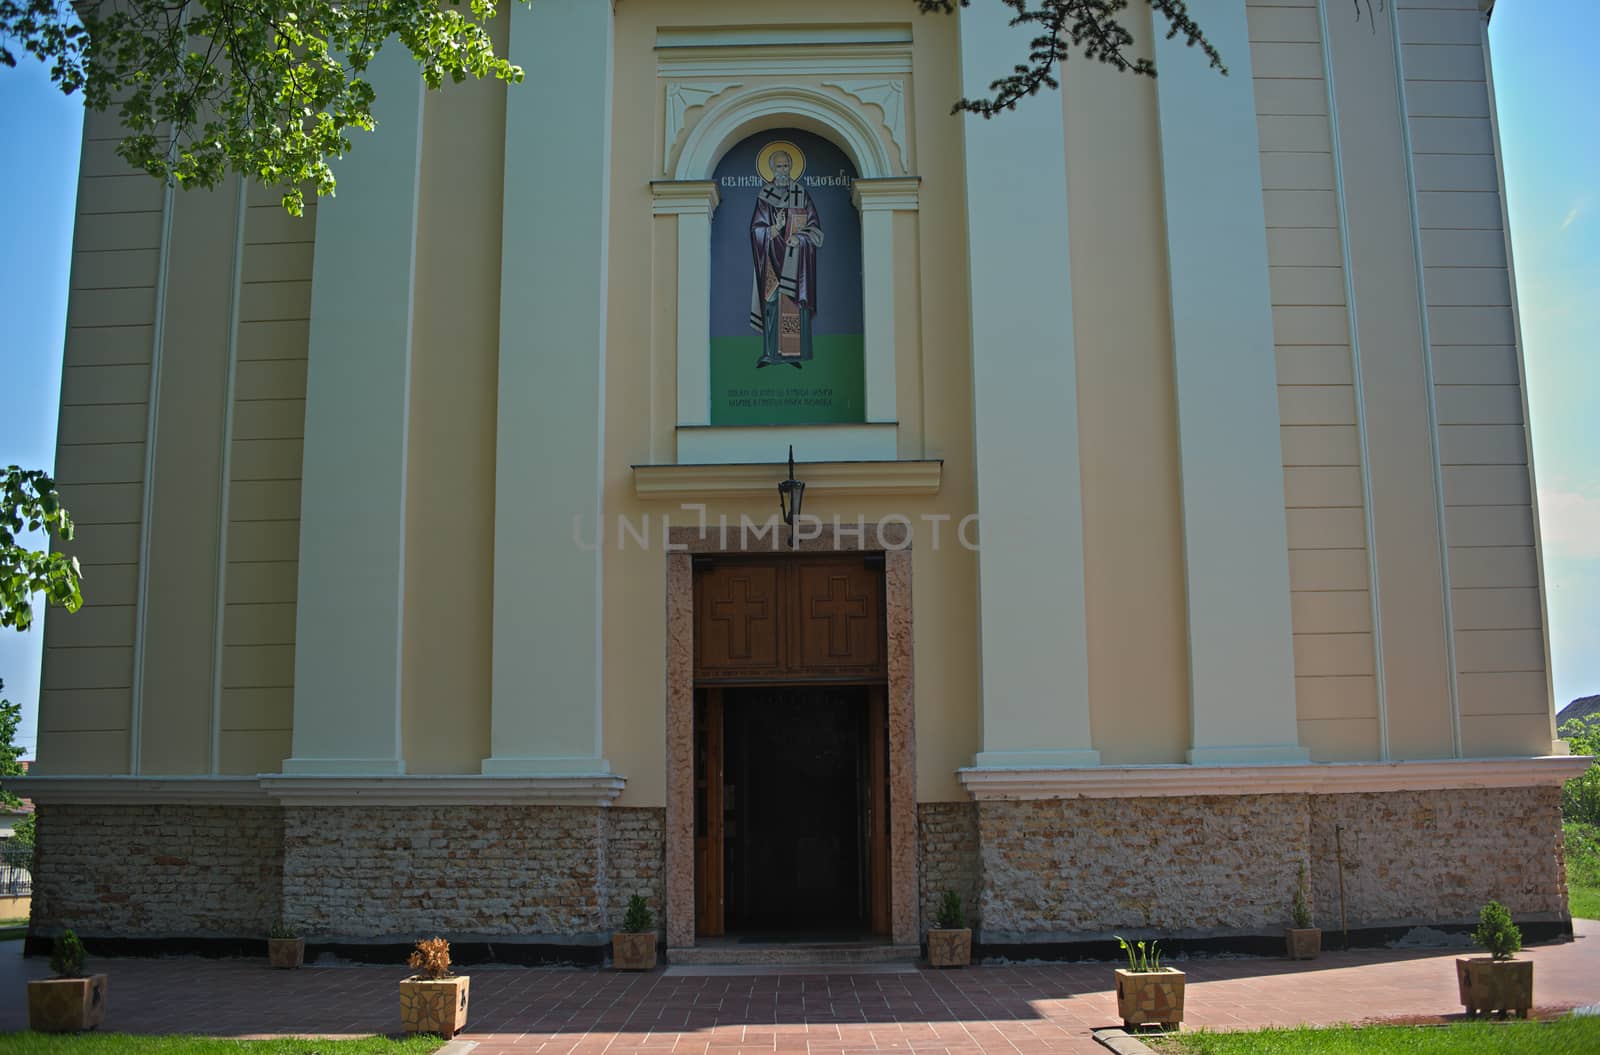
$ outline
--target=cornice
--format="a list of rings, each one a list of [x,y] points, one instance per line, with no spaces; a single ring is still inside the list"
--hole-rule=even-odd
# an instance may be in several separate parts
[[[899,211],[916,211],[919,206],[919,194],[920,176],[855,179],[851,184],[852,202],[862,211],[882,210]]]
[[[980,801],[1083,798],[1112,798],[1263,794],[1327,794],[1514,787],[1536,785],[1558,785],[1585,772],[1594,759],[1580,756],[1544,756],[1528,758],[1460,759],[1418,761],[1219,766],[1162,765],[1070,768],[965,768],[958,770],[959,779],[973,798]]]
[[[625,778],[614,774],[563,775],[557,776],[417,775],[387,777],[262,775],[259,782],[269,797],[282,803],[303,806],[557,805],[610,806],[625,788]]]
[[[723,464],[633,465],[635,493],[640,499],[680,500],[769,494],[787,472],[787,466],[763,463]],[[932,495],[940,492],[943,460],[895,460],[891,461],[849,461],[808,463],[802,468],[808,494]]]
[[[209,805],[262,806],[285,804],[310,806],[537,805],[610,806],[625,788],[625,778],[614,774],[531,776],[437,775],[377,776],[316,776],[265,774],[253,776],[227,777],[33,776],[6,780],[9,791],[46,805]]]
[[[197,776],[152,777],[119,775],[99,776],[52,776],[40,775],[6,780],[8,790],[30,800],[47,805],[148,805],[171,804],[206,805],[269,805],[270,801],[255,776],[227,777]]]
[[[721,199],[715,181],[705,180],[654,180],[650,183],[653,200],[653,212],[656,216],[686,213],[707,215],[714,212]]]

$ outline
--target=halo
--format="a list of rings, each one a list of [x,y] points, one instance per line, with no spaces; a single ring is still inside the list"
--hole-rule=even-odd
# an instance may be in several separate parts
[[[804,154],[794,143],[784,140],[775,140],[764,146],[758,154],[756,165],[757,171],[763,180],[770,183],[775,179],[771,164],[771,158],[774,153],[781,151],[789,153],[792,163],[790,177],[792,181],[798,181],[805,168],[806,162]]]

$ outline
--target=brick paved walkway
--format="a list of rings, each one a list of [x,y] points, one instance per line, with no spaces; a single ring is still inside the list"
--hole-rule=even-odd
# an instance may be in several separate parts
[[[978,968],[949,972],[687,976],[663,971],[642,975],[566,969],[473,968],[472,1011],[464,1038],[479,1042],[475,1055],[1086,1055],[1105,1052],[1088,1037],[1092,1028],[1117,1024],[1108,964]],[[391,1032],[398,1027],[396,982],[408,972],[400,967],[329,967],[277,973],[260,961],[184,959],[118,959],[93,964],[109,974],[106,1030],[151,1033],[183,1032],[233,1036],[283,1034],[343,1035]],[[1458,1014],[1451,949],[1329,953],[1308,964],[1268,959],[1193,959],[1180,964],[1188,974],[1186,1027],[1222,1029]],[[1600,923],[1577,921],[1578,941],[1526,950],[1536,964],[1536,994],[1540,1007],[1570,1007],[1600,1002]],[[48,974],[45,960],[20,958],[20,942],[0,944],[0,1031],[25,1028],[25,979]]]

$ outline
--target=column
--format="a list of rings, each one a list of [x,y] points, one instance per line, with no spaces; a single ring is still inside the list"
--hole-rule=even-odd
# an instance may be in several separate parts
[[[896,212],[918,210],[918,180],[914,178],[855,179],[852,186],[852,198],[860,214],[862,245],[866,423],[894,423],[898,422],[896,372],[894,221]]]
[[[1285,512],[1270,289],[1258,142],[1245,5],[1237,0],[1199,0],[1194,16],[1230,64],[1231,76],[1209,69],[1202,52],[1156,34],[1157,84],[1177,396],[1191,678],[1191,764],[1302,763],[1310,756],[1298,745]]]
[[[709,426],[710,245],[710,221],[720,201],[714,181],[657,181],[652,184],[654,214],[677,216],[677,281],[678,285],[676,342],[678,426]]]
[[[1063,112],[1060,96],[1047,92],[992,120],[966,117],[965,152],[972,342],[974,421],[978,486],[983,748],[975,761],[979,767],[1098,765],[1090,731],[1074,337],[1072,326]],[[960,11],[963,92],[979,96],[1025,52],[1030,33],[1009,26],[1006,8],[990,2]]]
[[[407,50],[392,41],[370,67],[379,133],[356,136],[354,150],[335,167],[340,194],[319,202],[313,275],[305,429],[296,639],[293,756],[283,764],[284,774],[403,774],[400,673],[402,638],[406,458],[423,91],[420,73]]]
[[[526,69],[525,83],[508,94],[497,437],[491,756],[483,761],[484,773],[529,775],[605,773],[611,767],[601,756],[601,553],[593,541],[601,525],[612,58],[611,0],[541,0],[511,8],[510,58]]]

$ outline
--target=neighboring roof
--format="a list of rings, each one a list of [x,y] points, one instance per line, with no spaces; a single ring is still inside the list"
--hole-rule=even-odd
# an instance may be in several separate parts
[[[1557,716],[1557,727],[1570,720],[1600,713],[1600,695],[1593,695],[1575,699],[1560,711]]]

